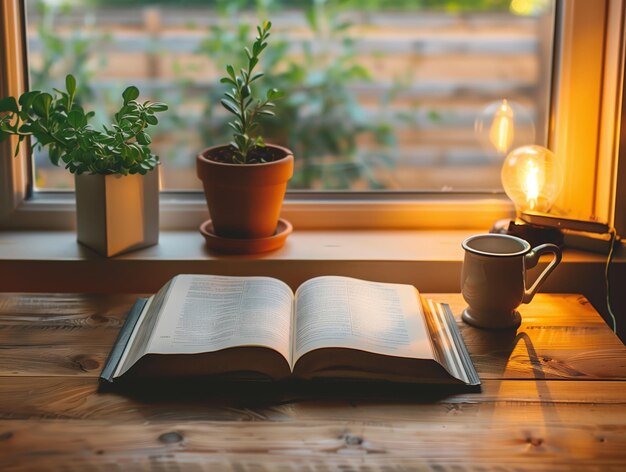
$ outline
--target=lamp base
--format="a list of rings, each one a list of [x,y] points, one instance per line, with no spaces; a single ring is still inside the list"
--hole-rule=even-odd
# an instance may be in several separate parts
[[[498,220],[492,227],[490,231],[492,233],[506,234],[516,236],[529,242],[533,247],[544,243],[551,243],[563,247],[563,235],[559,229],[527,223],[520,220],[506,220]]]

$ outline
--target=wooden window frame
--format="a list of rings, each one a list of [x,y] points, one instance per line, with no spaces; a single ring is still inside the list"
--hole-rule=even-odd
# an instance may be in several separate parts
[[[603,0],[599,3],[582,0],[557,0],[557,21],[552,96],[548,135],[550,147],[558,154],[568,156],[566,163],[568,188],[585,189],[577,192],[565,192],[563,207],[620,225],[623,232],[626,209],[617,196],[626,194],[626,165],[619,166],[619,155],[626,156],[626,137],[620,131],[620,119],[625,113],[621,100],[624,86],[623,70],[624,24],[611,18],[624,18],[625,0]],[[311,194],[306,192],[290,192],[284,204],[283,215],[299,228],[326,228],[347,229],[370,228],[455,229],[474,228],[486,230],[497,219],[512,216],[514,207],[502,193],[440,194],[417,192]],[[71,229],[74,225],[75,206],[72,192],[32,192],[32,167],[24,149],[17,157],[0,159],[0,227],[19,229]],[[27,87],[24,0],[6,0],[0,4],[0,32],[3,40],[0,53],[0,91],[3,96],[20,94]],[[198,193],[163,193],[161,199],[161,229],[194,229],[208,216],[203,197]],[[593,46],[585,51],[587,60],[580,56],[579,45],[575,40],[582,31],[591,36]],[[581,60],[594,65],[595,70],[583,80],[577,80],[575,72],[581,68]],[[0,155],[11,156],[14,140],[0,142]],[[601,15],[585,12],[590,3],[597,11],[600,4]],[[618,103],[610,114],[607,103]],[[588,61],[600,51],[602,59]],[[592,183],[588,176],[590,167],[594,176]],[[584,170],[569,170],[578,166]]]

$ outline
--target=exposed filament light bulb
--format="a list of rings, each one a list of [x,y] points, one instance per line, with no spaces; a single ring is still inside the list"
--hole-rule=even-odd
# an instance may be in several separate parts
[[[526,199],[528,206],[530,210],[535,210],[537,204],[537,200],[539,196],[540,188],[540,182],[539,169],[534,162],[530,162],[527,171],[525,179],[525,189]]]
[[[540,146],[532,145],[517,148],[510,152],[503,164],[501,177],[504,190],[514,203],[518,214],[526,211],[549,212],[559,193],[562,185],[562,176],[554,155],[550,150]]]
[[[514,138],[514,111],[509,105],[506,99],[503,99],[497,109],[492,123],[490,129],[489,137],[491,142],[499,154],[505,155],[512,145]]]
[[[512,149],[535,142],[535,130],[532,113],[516,102],[504,98],[490,103],[484,107],[474,121],[474,130],[483,151],[486,159],[504,159]]]

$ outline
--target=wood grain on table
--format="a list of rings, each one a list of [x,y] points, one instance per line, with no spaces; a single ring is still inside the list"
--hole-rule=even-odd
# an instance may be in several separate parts
[[[392,393],[379,397],[365,394],[346,396],[236,394],[185,388],[177,392],[175,386],[141,395],[98,391],[98,375],[126,315],[136,298],[132,295],[0,294],[0,470],[339,470],[343,471],[390,470],[624,470],[626,463],[626,349],[582,296],[538,294],[531,304],[520,307],[523,323],[516,333],[482,331],[460,323],[461,332],[483,383],[481,393],[462,393],[433,397],[429,393],[397,396]],[[436,294],[425,296],[449,303],[458,319],[465,305],[459,294]]]

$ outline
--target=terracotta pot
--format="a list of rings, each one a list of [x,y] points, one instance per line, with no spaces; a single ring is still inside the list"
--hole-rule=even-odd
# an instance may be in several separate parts
[[[280,212],[288,181],[293,174],[293,156],[290,150],[273,144],[265,146],[274,156],[274,160],[265,163],[251,164],[236,164],[219,162],[219,155],[227,152],[228,144],[205,149],[197,156],[197,176],[202,180],[208,207],[215,233],[220,237],[233,238],[265,238],[273,235],[276,230]]]
[[[145,175],[136,174],[124,176],[120,175],[90,175],[84,174],[75,176],[77,229],[77,241],[108,257],[132,250],[157,244],[159,233],[159,182],[157,168]]]

